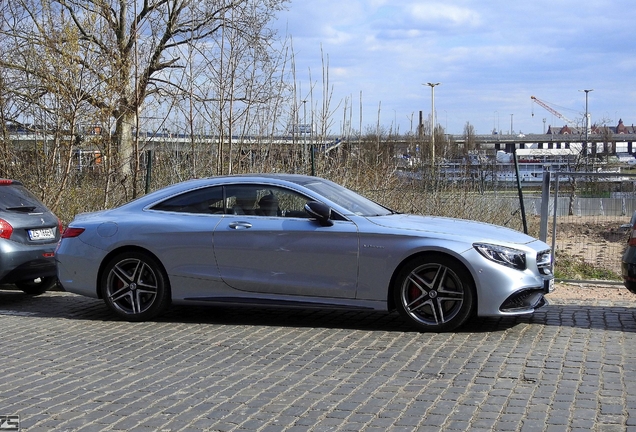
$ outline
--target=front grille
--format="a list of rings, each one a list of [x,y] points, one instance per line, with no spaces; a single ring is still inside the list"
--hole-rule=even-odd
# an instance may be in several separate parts
[[[500,308],[501,312],[512,312],[526,310],[533,310],[541,307],[546,304],[544,296],[544,291],[541,289],[532,289],[530,290],[525,290],[517,292],[512,295],[504,302]]]

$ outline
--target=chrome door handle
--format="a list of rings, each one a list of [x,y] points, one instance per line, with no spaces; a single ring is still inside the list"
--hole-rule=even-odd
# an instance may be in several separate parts
[[[229,228],[237,230],[248,229],[252,227],[252,224],[247,222],[231,222],[228,226],[230,227]]]

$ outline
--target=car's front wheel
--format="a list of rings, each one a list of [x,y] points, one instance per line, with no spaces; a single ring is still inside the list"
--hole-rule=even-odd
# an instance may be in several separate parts
[[[113,257],[105,267],[100,281],[101,293],[106,305],[118,315],[129,321],[141,321],[153,318],[166,310],[170,302],[170,289],[168,280],[163,268],[157,260],[148,254],[134,251],[136,252],[126,252]]]
[[[632,293],[636,294],[636,283],[632,282],[625,281],[624,284],[625,287]]]
[[[54,288],[57,282],[57,278],[54,276],[47,277],[42,277],[31,280],[28,280],[15,282],[16,287],[21,290],[26,294],[35,296],[43,293]]]
[[[461,325],[469,318],[473,308],[474,292],[474,285],[472,279],[465,268],[451,258],[445,257],[433,257],[429,256],[415,259],[405,265],[397,277],[393,291],[395,304],[400,314],[421,331],[433,331],[440,332],[453,330]]]

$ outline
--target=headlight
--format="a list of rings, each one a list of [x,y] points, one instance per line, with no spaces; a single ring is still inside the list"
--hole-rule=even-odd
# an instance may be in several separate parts
[[[547,250],[537,253],[537,266],[541,274],[546,275],[552,275],[552,255],[550,250]]]
[[[490,244],[477,243],[473,244],[475,249],[488,259],[503,265],[520,270],[526,270],[526,257],[524,252],[519,250],[502,246]]]

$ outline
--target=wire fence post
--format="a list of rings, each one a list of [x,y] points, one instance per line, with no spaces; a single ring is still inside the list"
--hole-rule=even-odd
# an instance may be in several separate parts
[[[549,213],[549,206],[550,188],[551,174],[549,170],[545,170],[543,173],[542,191],[541,206],[541,213],[540,228],[539,237],[541,241],[547,242],[547,236]]]

